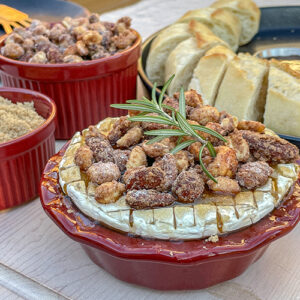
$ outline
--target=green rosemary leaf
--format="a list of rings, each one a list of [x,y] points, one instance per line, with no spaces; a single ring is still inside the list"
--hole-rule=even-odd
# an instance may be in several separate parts
[[[172,107],[168,105],[162,104],[162,108],[164,108],[172,111],[173,113],[173,111],[176,112],[176,110]]]
[[[178,145],[182,142],[183,138],[182,136],[178,138],[177,137],[176,145]]]
[[[144,96],[142,98],[143,101],[147,101],[152,102],[152,101]]]
[[[216,152],[212,144],[210,143],[212,142],[208,142],[206,146],[207,147],[209,151],[211,156],[214,157],[216,156]]]
[[[179,100],[179,111],[181,115],[182,115],[185,120],[186,118],[186,103],[185,99],[184,90],[181,86]]]
[[[156,91],[157,83],[155,82],[152,89],[152,93],[151,93],[153,104],[154,102],[156,106],[157,104]]]
[[[147,141],[146,145],[147,144],[149,144],[149,145],[154,143],[159,142],[164,139],[169,137],[171,136],[157,136],[157,137],[150,139],[152,140]]]
[[[174,123],[170,120],[164,117],[160,116],[150,116],[146,115],[144,116],[135,116],[129,117],[130,122],[131,121],[146,122],[152,122],[160,124],[170,125],[174,125]]]
[[[172,75],[164,85],[161,91],[158,101],[159,107],[161,107],[163,101],[164,95],[170,84],[175,76],[175,75],[176,74]]]
[[[131,110],[138,111],[142,111],[150,113],[157,112],[155,113],[160,113],[160,111],[153,107],[154,108],[147,106],[143,105],[131,104],[111,104],[111,107],[120,109]]]
[[[158,130],[154,130],[146,131],[143,133],[147,135],[168,136],[186,136],[186,133],[180,130],[174,129],[160,129]]]
[[[194,130],[191,126],[182,115],[178,112],[176,112],[176,118],[181,129],[189,135],[198,137],[197,133]]]
[[[209,134],[216,137],[225,142],[227,142],[227,141],[222,135],[215,131],[211,129],[201,125],[191,125],[191,126],[193,129],[201,131]]]
[[[193,140],[188,140],[186,141],[185,141],[181,143],[175,147],[170,151],[170,153],[175,154],[181,150],[184,149],[197,141]]]
[[[147,100],[127,100],[126,103],[131,104],[146,105],[144,106],[154,107],[153,103],[151,101]]]
[[[199,154],[199,161],[202,168],[205,174],[212,180],[216,183],[218,183],[216,179],[212,176],[212,174],[208,171],[203,163],[202,158],[202,154],[203,150],[207,145],[205,144],[204,143],[200,149]]]

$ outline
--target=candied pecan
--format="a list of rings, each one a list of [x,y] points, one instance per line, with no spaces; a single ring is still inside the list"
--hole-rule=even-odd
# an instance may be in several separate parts
[[[272,174],[273,170],[267,163],[263,161],[258,161],[260,162],[249,162],[240,166],[236,175],[236,178],[241,186],[245,187],[248,189],[253,189],[259,187],[263,185],[267,182],[269,176]]]
[[[93,30],[87,30],[89,31],[85,31],[82,35],[82,41],[87,45],[96,44],[100,44],[102,40],[102,37],[97,31]]]
[[[50,47],[47,53],[47,58],[50,63],[59,63],[63,62],[63,56],[60,52],[58,48]]]
[[[49,49],[51,45],[49,39],[47,37],[43,36],[37,36],[35,37],[34,38],[35,48],[39,51],[43,51],[45,52],[49,50],[47,49]]]
[[[44,24],[40,24],[36,26],[35,26],[33,30],[32,31],[33,35],[42,35],[49,36],[50,31],[49,33],[49,31]]]
[[[117,201],[123,194],[125,191],[125,185],[114,180],[112,181],[103,183],[95,189],[95,200],[100,203],[104,204],[113,203]]]
[[[17,59],[24,55],[24,50],[19,44],[11,42],[7,44],[1,48],[1,53],[2,55],[13,59]]]
[[[160,168],[156,167],[140,167],[138,168],[129,170],[129,176],[126,177],[126,171],[124,175],[124,181],[126,178],[125,184],[126,182],[126,188],[127,190],[134,189],[153,189],[162,190],[164,183],[165,174]]]
[[[127,16],[120,18],[116,23],[116,31],[121,32],[125,31],[124,30],[129,28],[131,24],[131,18]]]
[[[61,35],[66,33],[66,29],[62,24],[58,23],[54,25],[50,30],[49,34],[49,38],[55,41],[58,41],[60,36],[61,36]]]
[[[212,163],[209,164],[207,170],[215,177],[220,176],[224,176],[232,178],[235,174],[238,166],[238,161],[236,157],[236,154],[234,150],[226,146],[220,146],[215,148],[217,153],[217,154]]]
[[[204,190],[204,184],[203,180],[199,174],[194,170],[189,170],[187,171],[182,171],[178,176],[173,184],[172,189],[172,193],[177,196],[178,200],[179,201],[185,203],[192,203],[196,200],[200,199],[201,196]]]
[[[130,129],[129,129],[124,136],[121,137],[116,143],[117,146],[121,148],[127,148],[138,143],[142,137],[143,136],[143,132],[141,128],[139,127],[134,127]]]
[[[76,44],[72,44],[70,45],[64,50],[63,55],[64,56],[72,55],[76,55],[77,53],[77,49]]]
[[[238,123],[238,119],[235,117],[231,115],[224,111],[220,112],[220,119],[219,121],[221,126],[224,131],[223,132],[224,135],[226,135],[234,131],[237,126]]]
[[[228,136],[226,138],[227,142],[228,140],[227,146],[233,149],[236,153],[237,160],[240,162],[244,162],[248,161],[250,154],[249,146],[247,142],[243,137],[241,132],[237,130],[236,130]]]
[[[63,48],[67,48],[69,45],[74,44],[74,42],[73,37],[69,34],[65,33],[65,34],[60,35],[58,40],[59,46]]]
[[[144,131],[155,130],[161,129],[165,129],[169,128],[169,126],[164,124],[160,124],[152,122],[141,122],[141,126]],[[156,115],[154,114],[148,114],[151,115]]]
[[[93,163],[93,153],[91,149],[86,145],[81,145],[76,152],[74,162],[75,160],[76,165],[77,165],[83,170],[87,170]]]
[[[175,156],[176,161],[176,165],[179,172],[180,172],[187,169],[194,164],[194,159],[193,155],[190,152],[183,150],[180,151],[173,155]]]
[[[118,49],[124,49],[131,45],[136,39],[137,38],[135,33],[132,31],[128,29],[126,29],[122,32],[118,34],[120,35],[116,35],[111,38],[112,42],[115,44]]]
[[[126,201],[129,206],[135,209],[141,209],[159,207],[163,207],[168,206],[175,202],[175,198],[171,195],[172,194],[159,192],[151,189],[149,190],[141,189],[143,190],[132,190],[127,192],[126,197]]]
[[[141,166],[147,166],[147,157],[145,153],[142,148],[143,147],[137,146],[135,146],[130,153],[128,161],[127,160],[126,168],[129,169],[135,168]]]
[[[157,158],[153,165],[154,167],[158,167],[162,169],[165,173],[165,184],[164,186],[165,190],[169,190],[177,177],[178,173],[177,165],[176,164],[176,160],[173,154],[169,153],[167,153],[161,158]]]
[[[199,161],[199,153],[202,146],[203,145],[199,142],[196,142],[189,146],[188,150],[193,156],[196,161]],[[213,157],[210,154],[207,148],[204,148],[202,154],[202,160],[205,166],[207,167],[207,165],[213,161]]]
[[[113,148],[111,146],[107,140],[97,136],[95,137],[89,137],[85,139],[86,143],[90,148],[93,152],[95,160],[98,162],[98,161],[105,162],[114,162]]]
[[[72,35],[76,37],[76,39],[80,40],[81,38],[82,40],[82,36],[87,30],[88,29],[84,26],[79,26],[72,28],[70,32],[71,32]]]
[[[20,35],[17,33],[13,32],[12,34],[8,35],[4,41],[5,44],[11,43],[11,42],[19,44],[22,44],[24,42],[24,38]]]
[[[23,43],[22,46],[25,50],[32,50],[34,47],[34,43],[33,39],[29,38],[26,38]]]
[[[142,143],[142,147],[144,151],[148,156],[153,158],[161,156],[169,152],[169,146],[166,145],[161,142],[157,142],[152,144],[147,144],[148,140],[146,140]]]
[[[63,62],[66,63],[77,63],[83,61],[83,60],[80,56],[76,55],[68,55],[64,57],[63,58]]]
[[[265,125],[260,122],[256,121],[252,121],[242,120],[243,121],[239,121],[237,127],[240,130],[246,130],[255,131],[261,133],[264,131],[265,127]]]
[[[228,178],[228,177],[219,176],[215,178],[217,181],[217,183],[213,182],[215,181],[209,180],[208,179],[207,184],[209,188],[209,189],[217,193],[226,194],[236,194],[240,192],[241,190],[239,185],[237,181],[233,179]]]
[[[84,41],[77,41],[76,43],[76,47],[77,53],[81,56],[87,56],[89,52],[88,48],[87,48],[83,42]]]
[[[115,164],[119,167],[120,171],[122,172],[126,169],[126,165],[130,155],[131,151],[129,150],[123,150],[117,149],[113,151],[113,155]]]
[[[174,108],[175,111],[179,111],[179,104],[178,100],[175,99],[170,97],[166,97],[163,101],[163,104],[168,106]],[[171,113],[171,110],[167,109],[164,110],[168,113]]]
[[[109,133],[108,135],[108,139],[112,145],[114,145],[132,126],[133,125],[131,121],[130,122],[126,116],[122,116],[115,122],[112,129]]]
[[[24,40],[28,38],[32,38],[32,33],[31,31],[26,29],[26,28],[19,27],[14,29],[14,33],[16,33],[20,35]]]
[[[198,94],[195,90],[191,89],[188,91],[184,92],[186,104],[187,105],[194,108],[198,107],[203,105],[203,100],[200,94]],[[176,99],[180,99],[179,98],[180,93],[178,92],[174,94],[174,98]]]
[[[89,131],[85,132],[85,139],[87,140],[91,137],[98,137],[102,140],[106,140],[107,142],[107,140],[106,136],[102,134],[100,130],[95,126],[91,126],[93,125],[89,126],[88,130]]]
[[[220,114],[216,108],[208,105],[203,106],[194,108],[193,108],[189,114],[189,118],[192,120],[196,121],[201,125],[205,125],[210,122],[218,122],[220,117]]]
[[[109,162],[105,163],[99,162],[94,164],[88,168],[87,173],[88,176],[91,181],[98,184],[101,184],[105,182],[109,182],[114,180],[118,180],[121,176],[120,171],[116,164]]]
[[[94,13],[90,15],[88,19],[90,23],[96,23],[100,21],[99,15],[95,13]]]
[[[224,142],[218,138],[208,133],[203,133],[205,132],[198,131],[199,135],[202,136],[205,140],[209,141],[215,146],[222,145]],[[222,126],[218,123],[208,122],[210,123],[207,123],[205,127],[206,127],[215,131],[223,136],[225,135],[225,131]]]
[[[261,134],[257,132],[251,131],[241,131],[244,139],[248,142],[251,154],[258,160],[277,163],[287,163],[294,162],[299,156],[299,149],[294,145],[285,140],[278,137],[265,134]]]
[[[36,63],[43,64],[47,62],[47,57],[45,52],[41,51],[38,52],[31,58],[29,60],[30,63]]]

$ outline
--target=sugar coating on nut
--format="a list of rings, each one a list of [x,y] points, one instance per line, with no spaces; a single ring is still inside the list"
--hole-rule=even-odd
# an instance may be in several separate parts
[[[91,181],[98,184],[101,184],[105,182],[108,182],[119,179],[121,175],[120,171],[116,164],[109,162],[105,163],[99,162],[94,164],[88,168],[87,173],[88,176]]]
[[[104,204],[113,203],[117,201],[123,194],[125,191],[125,185],[114,180],[110,182],[107,182],[103,183],[95,189],[95,198],[97,202]]]

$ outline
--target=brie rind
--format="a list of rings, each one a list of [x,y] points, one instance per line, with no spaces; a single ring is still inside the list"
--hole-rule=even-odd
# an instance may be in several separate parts
[[[140,210],[133,210],[127,204],[124,196],[114,203],[106,204],[98,203],[94,197],[97,185],[90,182],[86,185],[85,179],[81,174],[79,167],[74,164],[74,156],[82,141],[80,134],[76,132],[59,165],[59,181],[61,186],[81,212],[95,220],[120,231],[146,237],[161,239],[181,239],[185,240],[203,238],[215,235],[220,235],[243,228],[257,222],[279,205],[292,186],[298,175],[298,166],[294,164],[279,164],[275,167],[274,172],[265,185],[253,191],[242,191],[233,198],[229,196],[218,196],[208,195],[196,203],[186,205],[179,203],[169,207]],[[103,134],[107,134],[115,120],[110,118],[99,123],[96,127],[103,129]]]

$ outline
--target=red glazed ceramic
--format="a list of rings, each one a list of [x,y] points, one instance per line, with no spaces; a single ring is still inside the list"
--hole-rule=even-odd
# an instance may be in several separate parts
[[[37,92],[23,89],[11,88],[0,88],[0,96],[8,99],[15,103],[18,102],[34,102],[34,106],[38,114],[47,119],[43,124],[31,132],[16,139],[4,143],[0,143],[0,210],[19,205],[37,196],[38,194],[39,183],[42,172],[48,160],[55,152],[55,138],[54,138],[56,107],[54,101],[48,97]]]
[[[165,290],[200,289],[234,278],[244,272],[248,266],[260,258],[271,242],[283,236],[293,229],[300,219],[300,179],[295,185],[293,190],[280,207],[275,210],[259,222],[243,230],[219,238],[219,242],[213,243],[204,240],[184,241],[167,241],[146,239],[134,237],[111,230],[85,217],[76,207],[69,198],[62,193],[58,181],[58,165],[66,148],[67,144],[58,154],[52,157],[46,166],[41,180],[40,197],[44,209],[51,219],[70,237],[81,244],[86,253],[93,261],[116,277],[124,281],[156,289]]]
[[[56,139],[68,139],[77,131],[86,128],[91,124],[96,124],[101,120],[109,116],[120,116],[125,113],[123,111],[110,108],[110,104],[124,102],[129,99],[136,99],[137,61],[140,54],[141,37],[136,31],[137,41],[128,49],[109,57],[90,61],[84,61],[79,63],[61,64],[34,64],[10,59],[0,55],[0,77],[4,86],[26,88],[38,91],[47,95],[53,99],[57,106],[57,119],[55,135]]]

